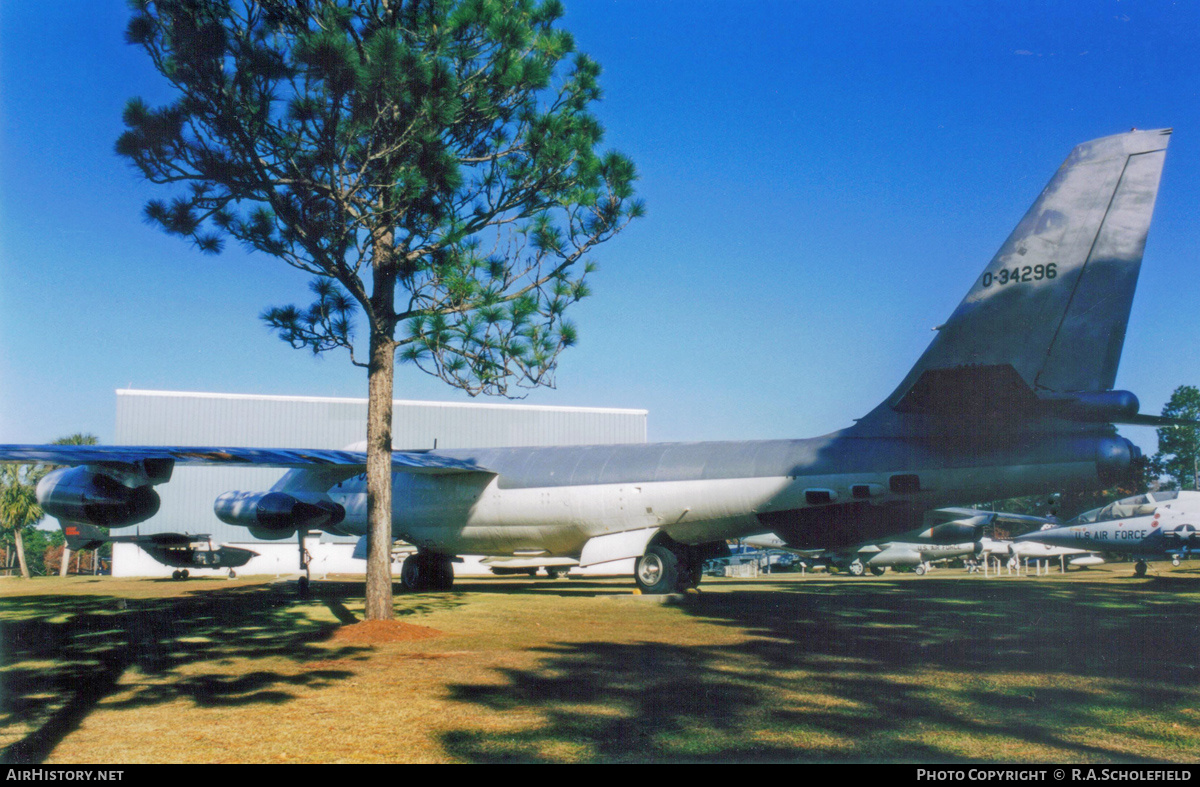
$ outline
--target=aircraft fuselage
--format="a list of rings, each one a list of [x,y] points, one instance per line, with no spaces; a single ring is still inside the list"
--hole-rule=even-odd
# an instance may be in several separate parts
[[[1118,553],[1150,558],[1181,550],[1200,549],[1200,519],[1185,512],[1172,512],[1164,516],[1147,516],[1087,525],[1072,525],[1029,534],[1029,538],[1044,543],[1079,549]]]
[[[811,535],[826,549],[860,541],[866,536],[895,532],[910,514],[969,498],[1008,497],[1066,488],[1089,487],[1102,482],[1114,455],[1130,449],[1120,437],[1069,432],[1056,439],[965,447],[952,440],[859,437],[850,430],[812,439],[744,442],[677,443],[442,451],[438,454],[489,468],[494,473],[394,474],[393,535],[420,547],[447,554],[510,554],[540,550],[549,555],[578,557],[588,539],[611,533],[657,528],[681,544],[697,544],[771,530],[786,533],[789,544],[804,544],[807,529],[818,521],[825,525]],[[283,476],[274,491],[326,494],[347,511],[336,530],[359,536],[367,531],[365,475],[335,478],[329,470],[294,470]],[[829,521],[843,526],[831,532]]]

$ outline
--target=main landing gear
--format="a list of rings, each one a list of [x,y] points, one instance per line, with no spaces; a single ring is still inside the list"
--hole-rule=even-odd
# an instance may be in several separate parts
[[[305,543],[305,532],[302,528],[297,530],[299,553],[299,566],[303,574],[298,581],[298,592],[301,597],[307,597],[311,578],[310,570],[311,554],[306,548]]]
[[[402,564],[400,576],[401,582],[405,589],[412,592],[433,591],[447,591],[452,589],[454,578],[452,564],[454,558],[434,553],[420,551],[407,557]]]
[[[643,594],[660,594],[686,591],[697,587],[701,580],[704,561],[713,555],[713,550],[704,545],[687,546],[675,543],[657,543],[649,546],[644,554],[636,560],[634,575],[637,586]]]
[[[1138,560],[1135,562],[1134,571],[1136,577],[1144,577],[1147,572],[1147,563],[1143,560]]]

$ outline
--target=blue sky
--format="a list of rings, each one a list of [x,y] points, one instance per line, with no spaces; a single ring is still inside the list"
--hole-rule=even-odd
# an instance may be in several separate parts
[[[557,389],[532,393],[528,403],[647,408],[651,440],[737,439],[810,436],[846,426],[891,392],[1075,143],[1133,128],[1175,127],[1117,384],[1138,393],[1145,411],[1157,412],[1178,384],[1200,384],[1200,360],[1192,349],[1197,327],[1200,182],[1200,4],[1122,1],[965,3],[567,0],[565,26],[603,67],[604,100],[597,108],[611,146],[635,160],[649,215],[598,251],[593,297],[573,308],[582,341],[561,358]],[[316,359],[276,339],[256,317],[265,306],[306,301],[305,277],[275,260],[229,248],[214,258],[141,222],[144,200],[165,195],[112,153],[126,99],[169,100],[165,85],[141,50],[124,44],[125,4],[123,2],[0,3],[0,442],[41,442],[79,430],[112,439],[116,388],[365,397],[366,376],[340,354]],[[445,384],[402,365],[396,379],[396,398],[466,399]],[[1123,432],[1152,452],[1154,431],[1127,427]]]

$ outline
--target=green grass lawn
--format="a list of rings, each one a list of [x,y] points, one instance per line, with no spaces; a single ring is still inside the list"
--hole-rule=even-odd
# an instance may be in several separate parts
[[[629,580],[461,579],[453,592],[395,596],[398,619],[441,631],[433,638],[365,645],[336,636],[340,627],[362,616],[362,582],[316,582],[310,599],[295,599],[294,584],[255,579],[190,581],[60,578],[0,581],[0,761],[49,763],[244,762],[739,761],[1197,761],[1200,750],[1200,566],[1162,564],[1147,579],[1133,579],[1128,564],[1046,577],[979,578],[957,571],[861,578],[785,575],[755,580],[705,580],[702,593],[670,605],[631,595]]]

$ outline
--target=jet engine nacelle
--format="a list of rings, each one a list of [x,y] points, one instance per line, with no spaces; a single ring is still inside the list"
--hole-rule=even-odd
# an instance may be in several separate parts
[[[139,523],[151,518],[159,510],[160,498],[152,487],[152,479],[136,473],[114,468],[85,466],[54,470],[41,479],[37,487],[37,499],[45,512],[59,519],[105,527],[121,527]]]
[[[282,492],[234,492],[224,493],[215,500],[214,509],[216,516],[225,523],[249,528],[255,537],[266,539],[279,539],[291,537],[297,530],[327,529],[340,523],[345,517],[345,508],[323,495],[298,495]]]
[[[1099,439],[1096,449],[1096,461],[1097,471],[1101,484],[1106,487],[1129,481],[1136,475],[1136,467],[1142,456],[1140,448],[1123,437],[1113,437]]]

